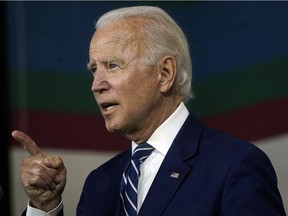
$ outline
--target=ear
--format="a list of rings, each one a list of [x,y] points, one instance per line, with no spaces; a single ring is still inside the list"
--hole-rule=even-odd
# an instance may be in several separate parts
[[[175,83],[177,70],[176,67],[176,60],[174,57],[167,55],[160,59],[159,64],[159,78],[160,82],[159,83],[160,87],[160,91],[163,93],[166,93],[172,89],[172,88]]]

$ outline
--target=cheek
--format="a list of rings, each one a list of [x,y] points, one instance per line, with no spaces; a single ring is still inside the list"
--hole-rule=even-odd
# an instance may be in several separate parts
[[[135,70],[127,72],[126,75],[129,74],[129,76],[124,76],[116,82],[114,83],[115,91],[117,95],[121,100],[124,109],[130,112],[137,112],[137,109],[142,110],[140,109],[145,109],[145,106],[153,101],[157,100],[159,93],[157,71],[150,70],[141,70],[134,68]]]
[[[158,88],[157,83],[157,77],[153,76],[153,74],[148,72],[140,72],[140,73],[133,77],[132,76],[129,80],[128,79],[126,84],[127,90],[131,93],[136,94],[141,98],[151,94],[151,92],[156,92]]]
[[[144,84],[145,83],[134,83],[133,85],[127,84],[130,85],[130,86],[124,90],[123,94],[125,94],[125,100],[129,110],[131,111],[137,109],[142,109],[145,104],[148,103],[155,94],[155,91],[151,90],[153,89],[153,86],[149,86]]]

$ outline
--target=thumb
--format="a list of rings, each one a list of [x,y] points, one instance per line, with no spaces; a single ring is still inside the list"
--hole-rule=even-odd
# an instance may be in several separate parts
[[[39,155],[45,157],[45,155],[42,151],[37,145],[32,138],[31,138],[26,134],[20,131],[16,130],[12,132],[12,137],[16,140],[23,145],[24,148],[28,151],[31,156],[34,156]]]

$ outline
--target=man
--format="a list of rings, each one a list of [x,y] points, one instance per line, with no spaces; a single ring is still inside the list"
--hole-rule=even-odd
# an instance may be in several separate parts
[[[107,130],[111,132],[118,132],[133,142],[131,148],[123,152],[90,173],[86,180],[77,209],[77,216],[100,215],[172,215],[194,215],[267,216],[285,215],[281,198],[277,188],[276,176],[272,166],[266,155],[254,145],[205,127],[185,107],[184,102],[191,98],[191,61],[187,41],[182,31],[172,18],[158,7],[126,7],[109,12],[101,17],[96,24],[96,31],[90,43],[88,67],[93,75],[92,92],[104,118]],[[48,157],[40,150],[32,139],[20,131],[14,131],[11,135],[23,145],[31,155],[24,161],[21,170],[21,179],[30,200],[26,215],[47,215],[42,212],[47,212],[51,215],[63,215],[63,210],[61,197],[66,181],[66,170],[60,157]],[[153,153],[143,156],[146,160],[134,159],[135,155],[143,151],[143,147]],[[139,175],[134,183],[133,170]]]

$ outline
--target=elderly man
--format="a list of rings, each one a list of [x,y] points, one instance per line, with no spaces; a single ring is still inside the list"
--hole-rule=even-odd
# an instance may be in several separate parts
[[[121,153],[90,173],[86,180],[77,210],[77,216],[106,215],[141,215],[145,216],[170,215],[193,215],[268,216],[285,215],[280,195],[277,188],[276,176],[268,157],[254,145],[205,127],[185,107],[184,102],[191,98],[191,80],[192,68],[187,41],[182,31],[170,16],[158,7],[136,7],[122,8],[108,12],[99,19],[96,25],[96,31],[90,43],[88,67],[93,74],[92,92],[104,118],[107,130],[119,133],[132,141],[131,148]],[[21,170],[21,180],[30,199],[28,208],[22,215],[64,215],[61,196],[66,182],[66,170],[60,157],[47,157],[31,138],[19,131],[12,132],[14,138],[24,145],[31,156],[24,161]]]

